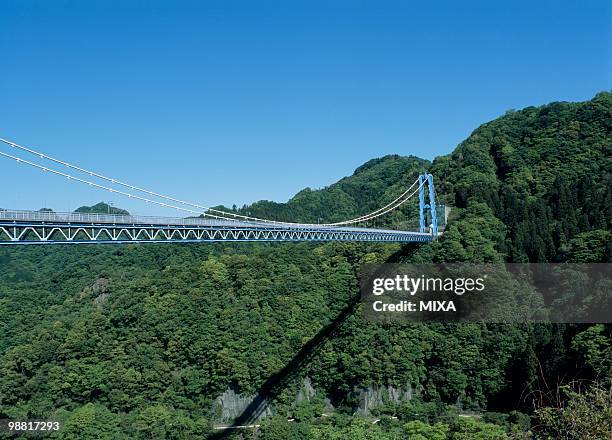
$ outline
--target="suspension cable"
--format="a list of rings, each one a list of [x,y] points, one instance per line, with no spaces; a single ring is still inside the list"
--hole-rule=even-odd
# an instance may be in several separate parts
[[[406,195],[417,183],[418,179],[403,193],[387,205],[372,212],[359,217],[339,222],[318,224],[310,223],[284,222],[248,216],[207,207],[144,189],[119,180],[80,167],[10,141],[0,137],[0,141],[5,143],[12,147],[22,150],[39,157],[62,165],[105,181],[156,197],[199,209],[203,211],[196,211],[134,195],[126,192],[114,189],[56,171],[1,152],[5,156],[38,168],[44,171],[49,171],[80,182],[132,198],[187,212],[199,214],[212,218],[233,221],[239,220],[270,223],[284,225],[317,226],[336,226],[352,224],[376,218],[400,206],[413,196],[416,191],[411,194],[404,200],[389,209],[386,209]],[[208,214],[208,212],[214,212],[221,215]],[[422,188],[422,183],[417,190]]]
[[[377,217],[385,213],[382,213],[378,215],[374,215],[387,208],[398,201],[408,193],[414,186],[418,181],[418,179],[413,182],[413,183],[408,189],[394,200],[388,204],[381,208],[368,214],[366,214],[360,217],[349,220],[333,223],[328,224],[331,225],[340,225],[345,224],[348,222],[354,223],[368,220]],[[407,201],[413,195],[409,195],[405,200],[401,202],[396,206],[391,209],[394,209]],[[419,189],[424,185],[420,184]]]
[[[230,219],[185,208],[176,206],[135,195],[119,190],[111,188],[83,179],[43,166],[0,151],[0,155],[13,159],[19,163],[23,163],[39,169],[45,172],[49,172],[73,180],[101,189],[105,190],[149,203],[152,203],[161,206],[175,209],[187,212],[227,221],[239,221],[234,219]]]
[[[373,219],[383,215],[399,207],[409,200],[415,194],[420,190],[423,185],[424,185],[425,181],[423,181],[411,194],[399,203],[394,206],[393,206],[378,214],[365,219],[359,221],[365,221]]]
[[[228,215],[239,215],[231,213],[225,211],[215,210],[211,208],[202,206],[189,202],[147,190],[113,178],[88,170],[37,151],[20,145],[2,138],[0,138],[0,142],[4,142],[10,146],[24,151],[50,161],[54,162],[96,178],[110,182],[113,184],[129,188],[133,190],[141,192],[160,198],[172,201],[178,203],[194,207],[206,211],[210,211],[219,212]]]

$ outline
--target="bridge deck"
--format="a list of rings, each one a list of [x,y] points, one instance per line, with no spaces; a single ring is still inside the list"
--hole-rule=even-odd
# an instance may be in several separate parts
[[[356,227],[332,226],[270,222],[242,221],[196,218],[177,218],[75,213],[60,213],[45,211],[6,211],[0,211],[0,245],[17,244],[59,244],[149,242],[195,242],[218,241],[364,241],[387,242],[426,242],[432,240],[432,236],[427,233]]]

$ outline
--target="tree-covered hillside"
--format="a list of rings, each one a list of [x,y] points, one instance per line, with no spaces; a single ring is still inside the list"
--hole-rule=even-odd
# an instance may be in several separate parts
[[[260,201],[237,210],[242,214],[283,221],[314,222],[334,222],[356,217],[373,211],[385,205],[393,200],[410,186],[419,174],[425,171],[431,163],[427,161],[413,156],[404,157],[396,155],[389,155],[384,157],[371,160],[356,169],[354,173],[327,187],[319,190],[314,190],[307,188],[302,190],[286,203],[278,203],[267,201]],[[415,213],[414,205],[409,213]]]
[[[554,103],[540,107],[529,107],[520,111],[513,111],[478,128],[450,155],[438,158],[434,161],[432,172],[437,178],[438,190],[442,200],[458,208],[470,209],[481,202],[486,204],[496,218],[503,222],[505,231],[498,236],[497,250],[509,261],[522,262],[562,261],[580,259],[581,247],[586,246],[597,256],[592,261],[608,261],[611,256],[609,231],[612,217],[612,94],[602,91],[590,101],[579,103]]]
[[[129,212],[126,210],[112,206],[109,204],[104,202],[100,202],[92,206],[81,206],[73,212],[82,213],[95,213],[102,214],[125,215],[129,215]]]
[[[392,200],[426,168],[435,175],[439,199],[455,206],[442,240],[426,246],[341,243],[131,245],[113,246],[0,247],[0,418],[63,420],[65,427],[55,438],[119,439],[124,438],[187,439],[200,437],[222,422],[220,395],[263,396],[275,409],[254,436],[260,439],[500,439],[604,438],[612,417],[608,387],[612,365],[610,325],[546,325],[371,323],[364,321],[358,303],[358,273],[364,262],[541,261],[601,262],[610,260],[610,196],[612,96],[603,92],[585,103],[558,103],[511,112],[480,127],[450,155],[429,162],[412,157],[387,156],[367,162],[352,175],[322,190],[303,190],[286,204],[259,202],[239,210],[243,213],[282,220],[334,221],[371,211]],[[572,379],[600,383],[586,392],[570,387]],[[382,395],[380,405],[364,408],[364,397]]]

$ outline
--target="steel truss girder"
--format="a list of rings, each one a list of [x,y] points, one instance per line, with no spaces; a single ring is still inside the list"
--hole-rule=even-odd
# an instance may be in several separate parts
[[[21,244],[72,244],[95,243],[148,243],[192,242],[239,241],[353,241],[376,242],[427,242],[432,240],[430,235],[399,231],[379,230],[361,230],[335,228],[307,229],[252,227],[220,227],[128,225],[85,225],[34,223],[0,222],[0,245]]]

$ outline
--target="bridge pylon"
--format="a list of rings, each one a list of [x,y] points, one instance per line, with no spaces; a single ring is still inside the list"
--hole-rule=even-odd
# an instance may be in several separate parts
[[[435,190],[432,175],[427,172],[419,176],[419,211],[420,217],[419,228],[419,232],[423,233],[427,232],[426,217],[427,210],[429,211],[431,216],[430,230],[434,239],[437,239],[438,235],[438,227],[435,196]],[[425,203],[425,184],[427,182],[429,199],[429,203]]]

